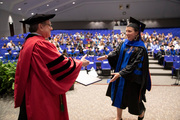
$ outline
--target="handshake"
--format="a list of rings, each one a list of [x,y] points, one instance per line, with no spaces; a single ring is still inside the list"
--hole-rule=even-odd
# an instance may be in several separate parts
[[[82,64],[83,67],[89,65],[89,61],[85,59],[87,56],[87,54],[85,55],[81,58]],[[120,77],[122,76],[118,73],[120,72],[115,72],[117,73],[111,73],[112,76],[113,74],[113,78],[109,81],[112,82],[113,82]],[[102,57],[97,58],[97,60],[102,61],[108,58],[108,56],[106,55],[104,56],[100,56]]]

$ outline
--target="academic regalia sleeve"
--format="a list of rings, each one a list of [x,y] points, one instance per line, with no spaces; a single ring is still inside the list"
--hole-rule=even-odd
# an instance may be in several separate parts
[[[113,51],[108,54],[108,60],[110,65],[112,69],[116,69],[116,65],[119,57],[119,53],[122,45],[124,43],[122,42],[116,47],[116,51]]]
[[[31,65],[31,66],[36,68],[33,69],[40,69],[35,71],[41,78],[42,82],[49,90],[51,92],[54,94],[62,94],[69,90],[75,81],[81,69],[82,65],[82,61],[78,60],[74,60],[73,58],[68,58],[60,54],[59,52],[53,44],[49,42],[44,40],[45,41],[39,41],[36,43],[34,47],[32,61],[35,61],[32,63],[36,63],[38,65]],[[39,66],[39,68],[38,68],[35,66]]]

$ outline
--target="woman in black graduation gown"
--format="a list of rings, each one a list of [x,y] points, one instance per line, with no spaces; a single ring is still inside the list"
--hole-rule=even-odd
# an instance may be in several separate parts
[[[129,113],[136,115],[138,115],[138,120],[142,120],[144,118],[145,108],[145,107],[142,101],[146,102],[145,93],[147,88],[149,91],[151,88],[151,82],[149,74],[149,67],[147,50],[146,49],[144,43],[141,39],[141,37],[140,32],[144,30],[145,26],[146,25],[138,21],[133,18],[129,18],[131,23],[126,27],[126,32],[127,38],[125,41],[120,43],[116,49],[116,51],[113,51],[107,55],[98,58],[98,60],[103,60],[108,59],[109,63],[111,66],[115,71],[116,72],[112,73],[113,76],[110,82],[106,95],[110,97],[111,97],[112,103],[113,106],[117,107],[117,116],[116,120],[121,120],[122,118],[122,109],[128,108]]]

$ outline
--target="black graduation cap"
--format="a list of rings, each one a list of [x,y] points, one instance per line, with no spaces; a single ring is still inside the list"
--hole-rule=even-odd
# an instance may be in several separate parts
[[[51,19],[56,15],[54,14],[37,14],[35,15],[34,15],[30,17],[23,21],[19,21],[19,22],[31,25],[32,24],[37,24],[45,21]]]
[[[172,47],[176,47],[173,45],[169,46]]]
[[[132,17],[131,16],[129,22],[132,23],[136,24],[139,29],[140,27],[140,31],[143,32],[146,26],[145,24],[137,20]],[[132,25],[131,27],[133,27]]]

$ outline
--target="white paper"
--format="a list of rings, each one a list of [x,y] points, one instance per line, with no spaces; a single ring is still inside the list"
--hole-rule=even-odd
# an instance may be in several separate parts
[[[76,80],[76,82],[77,82],[86,86],[87,86],[94,83],[101,81],[102,80],[98,78],[90,75],[86,73],[88,72],[87,71],[83,71],[81,70]]]

